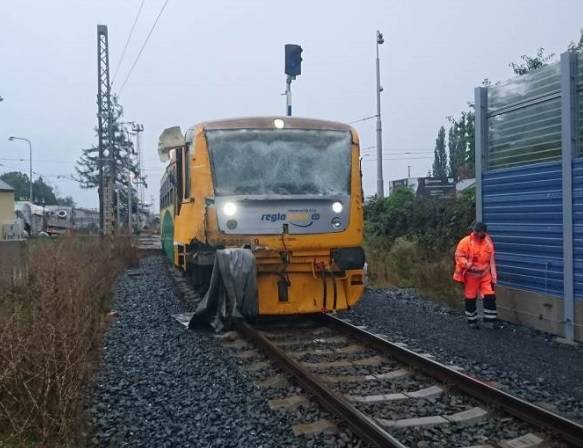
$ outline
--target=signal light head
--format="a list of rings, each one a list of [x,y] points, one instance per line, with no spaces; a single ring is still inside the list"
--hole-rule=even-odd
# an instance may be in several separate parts
[[[301,55],[303,51],[302,47],[300,45],[292,44],[285,44],[285,73],[290,76],[297,76],[301,74],[301,65],[302,59]]]

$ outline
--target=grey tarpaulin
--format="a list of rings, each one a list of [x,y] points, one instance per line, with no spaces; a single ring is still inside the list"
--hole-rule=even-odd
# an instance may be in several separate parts
[[[189,324],[190,329],[202,323],[210,324],[217,333],[229,328],[232,318],[253,317],[258,316],[258,308],[255,255],[248,249],[226,249],[217,251],[215,258],[209,287],[205,295],[197,307]]]

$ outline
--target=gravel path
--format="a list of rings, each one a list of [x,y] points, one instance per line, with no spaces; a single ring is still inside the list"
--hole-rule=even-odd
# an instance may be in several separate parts
[[[115,292],[114,308],[119,314],[106,333],[102,364],[95,378],[94,385],[87,407],[88,432],[86,437],[88,446],[111,447],[251,447],[314,446],[314,441],[307,438],[299,439],[293,436],[291,428],[292,418],[285,413],[275,413],[269,409],[263,393],[223,350],[218,340],[209,333],[187,331],[170,316],[174,313],[189,311],[187,306],[178,299],[171,280],[164,270],[164,258],[150,257],[141,260],[141,276],[123,276],[118,282]]]
[[[340,315],[359,325],[366,325],[369,330],[386,335],[392,342],[404,342],[412,350],[431,353],[441,362],[462,367],[467,373],[486,381],[495,381],[497,386],[525,399],[542,405],[567,417],[583,423],[583,346],[575,347],[554,342],[554,336],[524,327],[506,323],[499,330],[469,330],[463,314],[420,297],[412,290],[387,289],[383,290],[369,290],[361,302],[352,310]]]

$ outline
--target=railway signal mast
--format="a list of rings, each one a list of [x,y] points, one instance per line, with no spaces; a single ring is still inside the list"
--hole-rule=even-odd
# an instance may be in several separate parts
[[[98,112],[98,142],[99,150],[98,154],[99,176],[99,195],[100,229],[102,235],[112,233],[113,229],[113,161],[113,114],[111,98],[111,90],[109,65],[108,32],[106,25],[97,25],[97,46],[98,92],[97,96]],[[109,170],[104,169],[105,162],[110,162]]]
[[[301,55],[303,51],[302,46],[295,44],[285,44],[285,74],[287,75],[286,84],[286,116],[292,116],[291,82],[297,78],[295,77],[301,74],[301,65],[302,59]]]

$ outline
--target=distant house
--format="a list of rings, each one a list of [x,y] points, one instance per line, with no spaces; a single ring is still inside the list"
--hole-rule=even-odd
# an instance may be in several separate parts
[[[20,237],[16,224],[14,202],[15,204],[14,198],[15,196],[14,189],[4,181],[0,180],[0,240],[13,239],[19,239]]]

